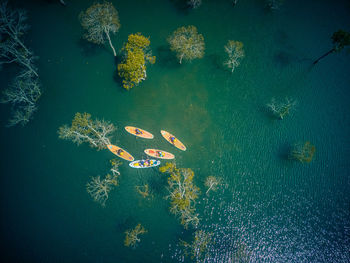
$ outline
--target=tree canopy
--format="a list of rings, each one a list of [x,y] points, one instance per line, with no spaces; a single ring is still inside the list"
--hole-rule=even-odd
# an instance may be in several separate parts
[[[230,40],[229,40],[227,44],[224,47],[228,57],[227,58],[224,63],[230,70],[231,68],[231,72],[233,72],[235,68],[239,66],[241,60],[245,55],[243,48],[243,43],[238,41]]]
[[[334,32],[332,36],[332,39],[335,51],[337,52],[342,50],[345,47],[350,45],[350,33],[347,32],[342,30],[337,30],[339,31]]]
[[[327,56],[332,53],[337,52],[339,52],[344,48],[350,45],[350,33],[342,30],[337,30],[339,31],[334,32],[332,36],[333,48],[320,57],[312,63],[314,64],[318,63],[321,59]]]
[[[168,41],[170,45],[170,49],[175,52],[180,64],[181,64],[183,59],[188,60],[192,60],[196,58],[202,58],[204,55],[205,46],[203,34],[198,34],[196,26],[191,25],[186,27],[184,26],[179,28],[173,32],[171,36],[168,37]]]
[[[291,151],[291,158],[295,159],[301,162],[302,163],[309,163],[312,161],[314,154],[317,148],[308,141],[307,141],[303,144],[299,143],[295,144]]]
[[[113,4],[108,2],[102,3],[95,3],[84,12],[81,12],[79,16],[82,27],[86,30],[86,33],[83,35],[85,39],[96,44],[104,44],[107,39],[111,47],[115,57],[116,55],[116,51],[112,44],[110,37],[110,33],[114,33],[118,32],[120,27],[120,23],[118,13]]]
[[[61,139],[71,140],[78,145],[84,142],[89,143],[91,147],[97,148],[98,150],[105,149],[107,144],[111,144],[110,141],[110,134],[115,130],[115,126],[112,124],[103,120],[92,120],[90,114],[86,113],[76,113],[72,121],[71,127],[64,125],[59,128],[58,133]]]
[[[128,90],[136,85],[138,85],[141,81],[146,79],[147,75],[146,70],[146,62],[149,62],[154,65],[156,57],[152,55],[149,47],[150,43],[150,39],[138,33],[134,34],[129,34],[127,43],[124,46],[122,50],[123,54],[123,60],[118,66],[118,72],[119,76],[123,79],[123,87]]]
[[[169,187],[168,190],[170,194],[167,198],[170,198],[171,202],[170,212],[180,217],[182,226],[183,224],[186,229],[190,225],[195,227],[199,224],[199,220],[198,215],[195,208],[196,200],[200,192],[199,188],[193,184],[194,173],[191,169],[187,168],[176,168],[176,165],[173,163],[166,163],[165,165],[159,168],[159,171],[163,173],[169,173],[168,183]]]
[[[125,232],[125,234],[124,245],[128,247],[136,247],[137,243],[141,241],[139,237],[139,235],[141,235],[147,233],[147,230],[139,223],[134,229],[130,229]]]

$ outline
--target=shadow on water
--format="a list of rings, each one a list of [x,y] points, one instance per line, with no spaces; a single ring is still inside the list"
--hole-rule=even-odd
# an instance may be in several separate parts
[[[125,218],[123,216],[116,224],[116,230],[119,232],[123,232],[130,228],[134,225],[136,225],[136,220],[131,216],[129,216]]]
[[[291,161],[290,158],[290,154],[292,147],[290,143],[285,143],[281,145],[278,150],[277,153],[278,158],[283,161],[289,161],[287,162]]]
[[[106,49],[103,45],[99,45],[89,42],[86,40],[82,38],[81,37],[78,41],[78,45],[83,55],[88,57],[97,55],[101,53],[103,49],[107,50]]]
[[[279,66],[281,67],[285,67],[292,63],[292,62],[296,62],[296,59],[292,57],[292,55],[291,54],[284,51],[280,51],[276,53],[275,53],[273,58],[275,63]]]
[[[170,48],[168,45],[164,45],[159,47],[156,49],[156,55],[157,59],[156,63],[160,65],[162,67],[173,68],[177,68],[181,66],[181,65],[177,60],[175,53],[171,52]]]
[[[174,5],[178,11],[186,15],[188,15],[188,14],[191,9],[187,3],[187,0],[171,0],[171,1]]]
[[[149,178],[147,182],[149,186],[151,192],[155,195],[161,196],[165,196],[166,194],[166,190],[164,186],[168,185],[167,184],[167,176],[164,174],[159,174],[158,171],[156,175]]]
[[[274,54],[273,59],[276,64],[281,67],[285,67],[290,65],[293,64],[302,63],[306,62],[310,64],[312,64],[313,61],[312,58],[304,57],[299,57],[288,52],[281,50]],[[310,67],[307,68],[310,69]]]
[[[211,65],[213,65],[214,69],[219,70],[226,71],[227,73],[228,69],[223,65],[223,59],[218,54],[212,53],[214,54],[210,54],[206,55],[206,58],[209,60]]]
[[[281,120],[277,118],[274,114],[269,108],[267,105],[271,101],[267,101],[257,107],[257,112],[266,120],[270,122],[272,122],[281,121]]]
[[[122,61],[122,55],[120,54],[116,54],[118,55],[114,58],[115,70],[113,76],[113,80],[118,84],[118,88],[124,92],[128,92],[127,91],[124,87],[123,89],[123,79],[119,76],[118,71],[118,63],[119,65]]]
[[[39,1],[35,1],[38,2],[40,4],[52,4],[59,5],[63,7],[67,6],[67,2],[70,0],[61,0],[63,1],[59,0],[37,0]]]

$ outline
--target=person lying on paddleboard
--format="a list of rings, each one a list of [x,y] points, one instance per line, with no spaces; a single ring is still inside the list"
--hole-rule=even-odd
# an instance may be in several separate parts
[[[177,139],[173,136],[172,136],[169,138],[171,142],[172,143],[174,144],[176,140]]]
[[[124,153],[124,151],[122,149],[118,149],[117,154],[121,155],[121,157]]]
[[[142,160],[139,162],[140,166],[145,167],[143,166],[148,167],[152,165],[153,165],[153,161],[148,159],[144,160],[146,161]]]
[[[137,128],[136,127],[135,132],[137,135],[143,134],[142,133],[142,131]]]

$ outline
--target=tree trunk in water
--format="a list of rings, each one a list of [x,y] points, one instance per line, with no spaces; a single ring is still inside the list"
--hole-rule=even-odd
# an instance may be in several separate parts
[[[114,56],[116,56],[116,52],[114,47],[113,46],[108,32],[107,31],[106,29],[105,32],[107,36],[111,49],[112,48]]]
[[[184,55],[183,53],[180,58],[180,59],[179,63],[182,64],[182,60]]]
[[[329,55],[329,54],[334,52],[336,50],[333,48],[326,53],[320,57],[315,61],[312,63],[314,64],[318,63],[321,59]]]

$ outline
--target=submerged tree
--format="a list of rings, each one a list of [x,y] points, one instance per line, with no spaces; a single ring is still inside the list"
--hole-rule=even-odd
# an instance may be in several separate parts
[[[213,242],[212,239],[213,233],[209,233],[205,231],[201,230],[197,230],[194,234],[194,240],[190,243],[184,242],[186,241],[181,241],[181,244],[185,247],[185,251],[186,255],[191,255],[191,259],[196,259],[197,262],[203,262],[204,257],[208,254],[208,246]]]
[[[187,4],[192,8],[195,9],[200,7],[202,3],[202,0],[187,0]]]
[[[146,185],[138,186],[135,187],[137,192],[144,198],[146,198],[150,196],[149,188],[148,184],[144,184]]]
[[[334,32],[332,36],[333,48],[320,57],[312,63],[314,64],[318,63],[321,59],[327,56],[332,53],[337,52],[339,52],[344,48],[350,45],[350,33],[342,30],[338,30],[337,32]]]
[[[109,192],[114,189],[114,187],[119,185],[119,183],[118,179],[120,175],[119,169],[117,168],[121,165],[120,161],[116,159],[112,159],[110,162],[112,166],[110,170],[112,174],[107,174],[104,179],[100,180],[100,176],[94,177],[92,177],[90,182],[87,183],[86,187],[87,191],[91,196],[94,200],[94,201],[99,203],[104,207],[106,202],[109,197]]]
[[[231,262],[236,263],[247,263],[251,262],[252,253],[244,242],[241,241],[235,244],[236,248],[231,260]]]
[[[122,163],[119,159],[115,158],[111,160],[110,161],[111,166],[112,166],[110,170],[112,174],[113,177],[118,176],[120,175],[119,168],[119,167]]]
[[[231,1],[234,7],[236,4],[237,4],[238,0],[231,0]]]
[[[37,70],[33,62],[36,58],[31,50],[27,48],[23,41],[23,37],[27,32],[30,26],[26,24],[27,16],[25,10],[11,10],[7,5],[6,1],[0,4],[0,60],[1,58],[0,64],[9,63],[16,63],[27,69],[28,73],[33,73],[37,78],[38,76]]]
[[[99,203],[104,207],[106,202],[109,197],[109,193],[113,188],[113,187],[118,185],[117,176],[113,176],[109,174],[107,174],[105,178],[101,180],[100,176],[92,177],[90,182],[87,183],[86,187],[87,191],[91,196],[94,200],[94,201]]]
[[[134,229],[130,229],[125,232],[126,236],[125,235],[124,245],[128,247],[134,247],[138,244],[137,243],[141,241],[139,237],[139,235],[147,233],[147,230],[139,223]]]
[[[228,57],[224,64],[225,65],[233,72],[235,68],[239,66],[241,60],[245,55],[243,48],[243,43],[238,41],[230,40],[229,40],[225,47],[224,47]]]
[[[93,120],[91,119],[91,115],[87,113],[76,113],[73,119],[70,127],[66,125],[61,126],[58,131],[59,138],[69,140],[71,140],[78,145],[84,142],[88,142],[90,146],[99,149],[97,150],[105,149],[107,144],[111,144],[110,141],[110,134],[116,129],[114,125],[106,121],[97,119]]]
[[[111,33],[115,34],[119,31],[120,25],[118,13],[113,4],[108,2],[101,3],[95,3],[84,12],[81,12],[79,16],[82,27],[86,30],[84,37],[87,40],[96,44],[104,44],[108,40],[109,44],[113,51],[114,56],[116,56],[116,52],[111,40],[110,35]]]
[[[31,119],[33,114],[37,109],[36,104],[41,95],[40,85],[37,78],[31,74],[26,74],[23,77],[19,76],[15,78],[12,85],[7,89],[3,90],[3,95],[0,102],[3,103],[11,103],[14,109],[13,115],[9,122],[9,126],[12,126],[18,124],[24,125]]]
[[[134,34],[130,34],[128,37],[128,42],[124,46],[122,50],[123,54],[123,61],[118,66],[118,72],[119,76],[123,79],[123,87],[127,90],[138,84],[142,81],[146,79],[147,75],[146,70],[146,62],[149,62],[154,65],[156,57],[152,55],[151,51],[149,47],[150,43],[150,40],[139,33]]]
[[[312,160],[315,152],[317,148],[308,141],[307,140],[304,144],[300,143],[295,144],[291,151],[290,156],[293,159],[295,159],[301,162],[302,163],[310,163]]]
[[[267,7],[271,9],[271,10],[275,10],[280,8],[280,7],[283,3],[284,0],[266,0]]]
[[[196,58],[202,58],[204,54],[205,45],[204,43],[204,39],[202,34],[198,34],[196,26],[191,25],[186,27],[181,27],[174,31],[168,39],[170,45],[170,49],[175,52],[180,64],[181,64],[183,59],[188,60],[192,60]]]
[[[278,102],[273,98],[272,98],[270,103],[266,105],[275,116],[280,119],[284,119],[285,116],[289,114],[291,109],[297,104],[296,100],[294,100],[287,98],[286,97],[285,102]]]
[[[181,219],[181,223],[186,229],[190,225],[197,227],[199,220],[198,215],[195,208],[196,200],[200,192],[198,187],[193,184],[194,173],[191,169],[187,168],[176,168],[176,164],[167,162],[165,166],[160,167],[160,172],[166,172],[170,174],[168,181],[168,186],[169,196],[167,196],[171,201],[170,212],[177,216]]]
[[[207,192],[206,190],[206,194],[208,194],[210,190],[215,191],[217,190],[217,186],[221,183],[221,180],[219,178],[212,176],[208,176],[205,182],[205,186],[208,187]]]
[[[33,114],[37,109],[36,104],[41,95],[40,87],[37,70],[34,62],[36,58],[31,50],[24,44],[23,37],[27,32],[30,26],[26,22],[27,19],[26,12],[22,10],[12,10],[7,6],[7,2],[2,2],[0,5],[0,65],[15,63],[21,68],[11,85],[3,92],[3,96],[0,101],[3,103],[8,103],[12,104],[13,113],[8,125],[11,126],[18,124],[25,125],[31,119]]]

